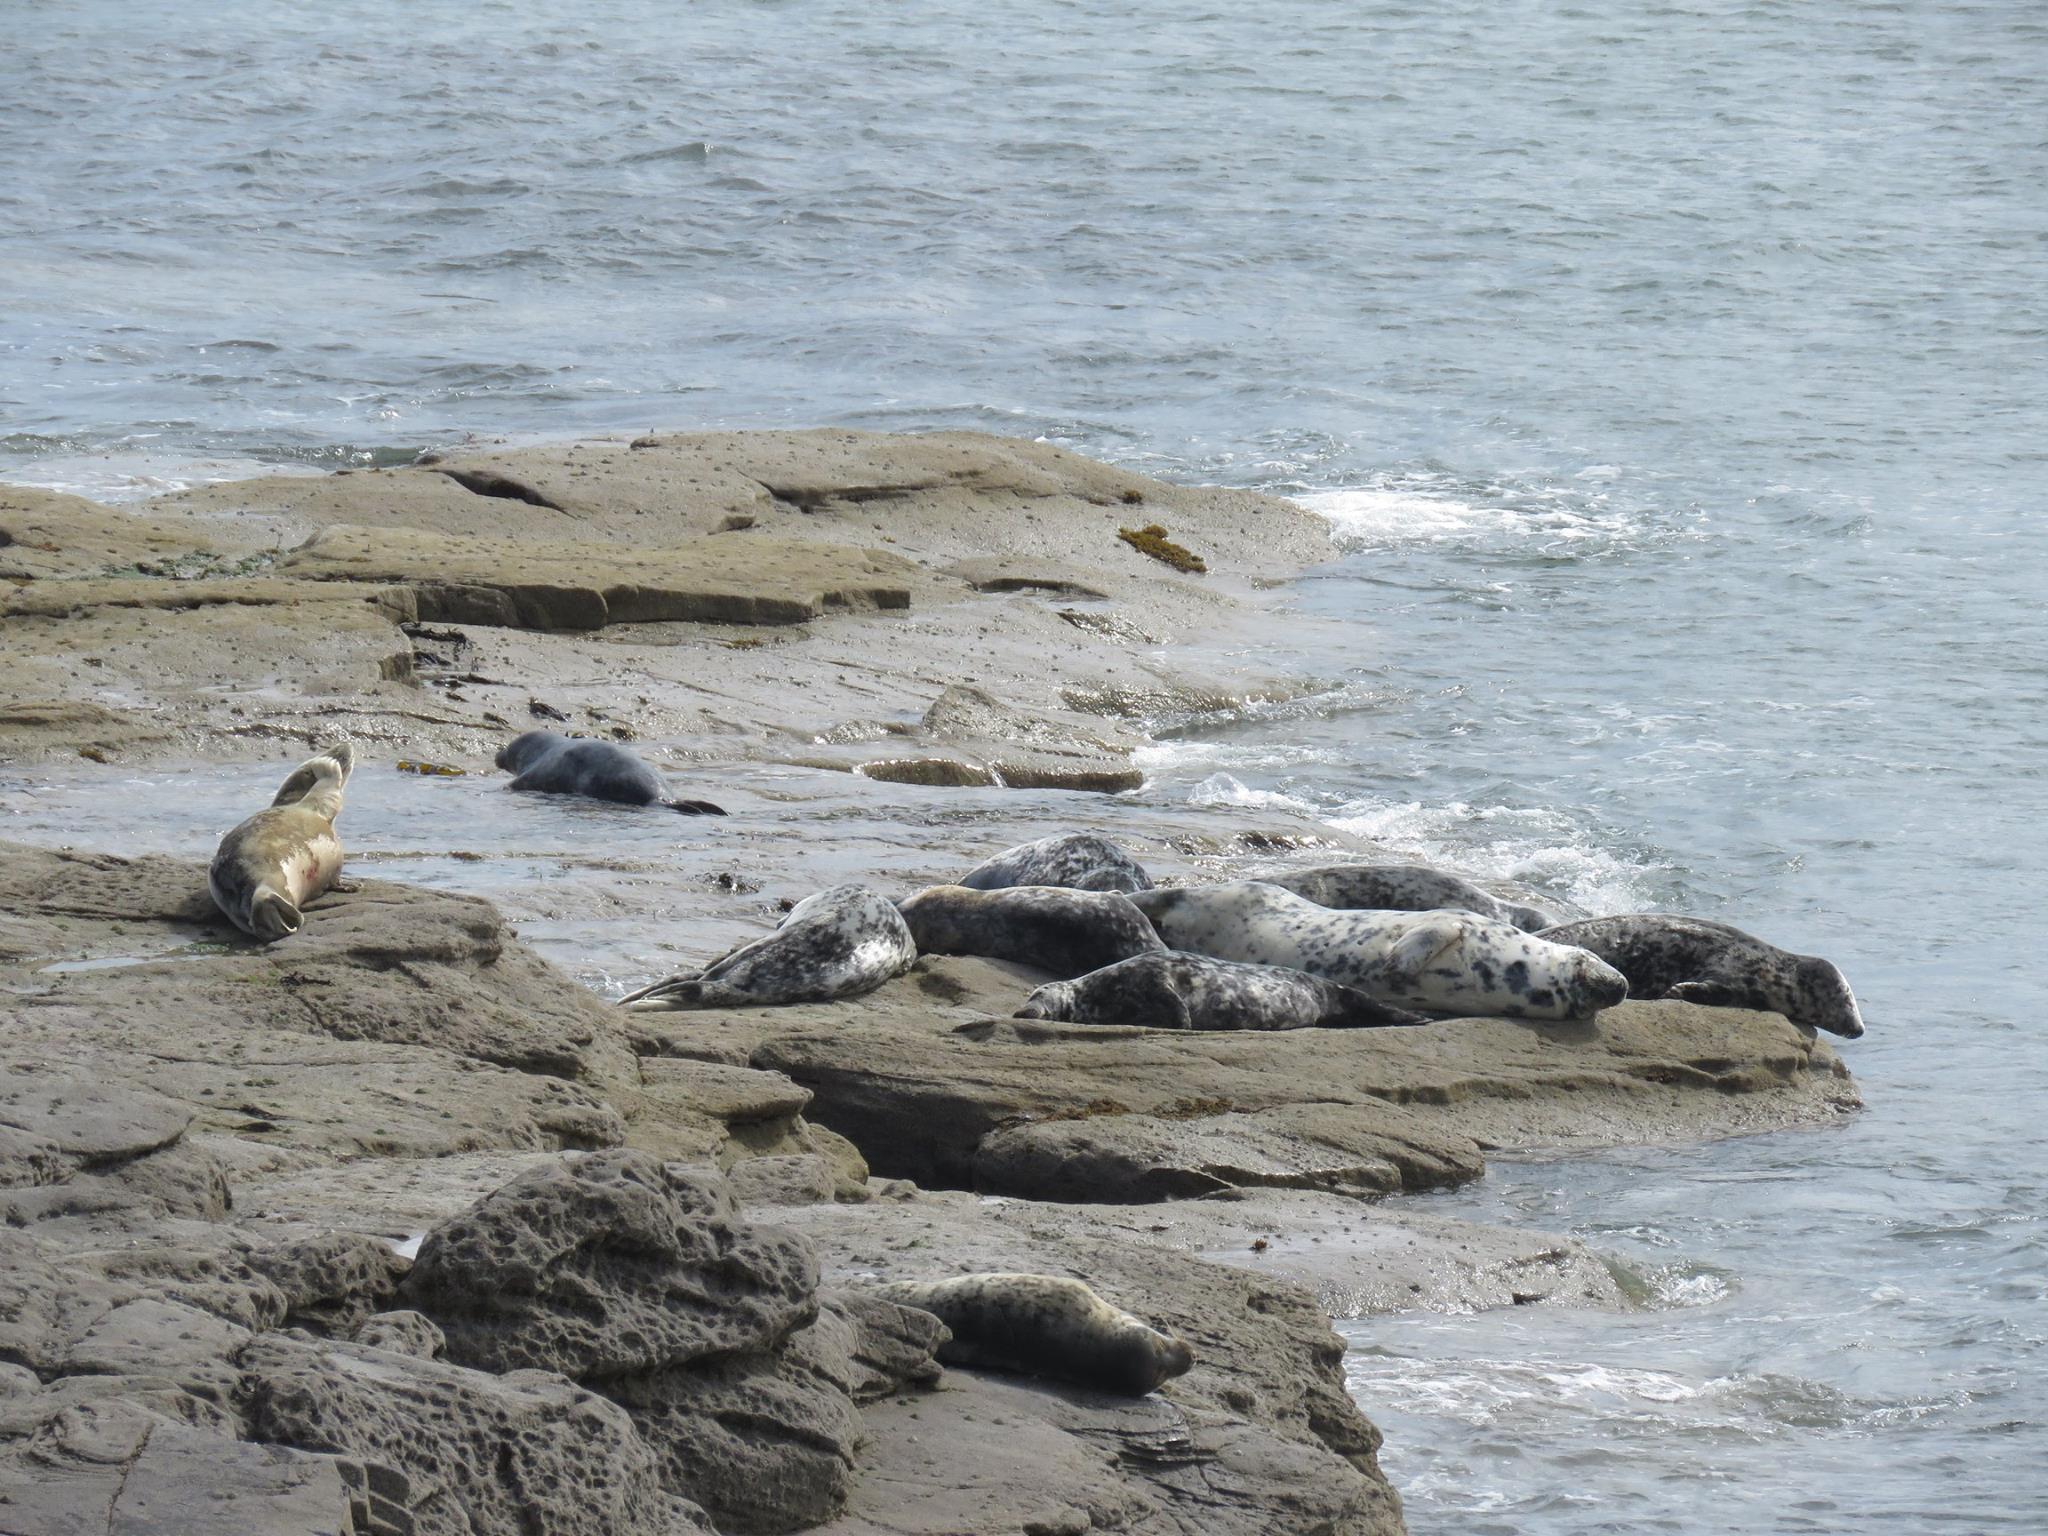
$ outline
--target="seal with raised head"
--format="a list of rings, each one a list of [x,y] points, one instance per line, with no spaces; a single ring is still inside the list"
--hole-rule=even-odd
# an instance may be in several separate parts
[[[1133,892],[1152,888],[1153,882],[1144,869],[1122,847],[1093,833],[1070,833],[1047,837],[1013,847],[979,864],[954,883],[967,889],[988,890],[1026,886],[1060,887],[1092,891]]]
[[[1300,969],[1355,988],[1383,1003],[1442,1014],[1560,1020],[1585,1018],[1626,998],[1628,985],[1620,973],[1587,950],[1546,941],[1514,927],[1463,911],[1342,911],[1325,908],[1267,882],[1241,881],[1191,888],[1156,890],[1124,898],[1142,909],[1168,947],[1223,959]]]
[[[1454,873],[1419,864],[1346,864],[1297,870],[1261,877],[1316,904],[1337,910],[1462,910],[1507,923],[1532,933],[1556,925],[1555,917],[1537,908],[1502,900]]]
[[[1032,886],[980,891],[958,886],[936,886],[918,892],[896,904],[922,953],[975,956],[1019,962],[1046,971],[1060,979],[1071,979],[1131,957],[1166,948],[1150,923],[1127,894]]]
[[[343,806],[343,791],[353,768],[353,748],[345,740],[301,764],[283,783],[270,806],[237,824],[221,841],[209,869],[208,884],[215,903],[239,928],[260,940],[275,941],[300,930],[303,908],[312,898],[337,885],[344,853],[334,824]]]
[[[578,795],[637,806],[659,803],[685,814],[726,815],[723,809],[707,801],[669,799],[663,781],[651,766],[629,750],[608,741],[567,737],[544,729],[521,733],[497,752],[495,765],[515,774],[510,790]]]
[[[1197,1031],[1368,1028],[1427,1024],[1428,1017],[1382,1004],[1356,989],[1299,970],[1222,960],[1194,954],[1167,951],[1138,955],[1070,981],[1049,983],[1034,990],[1016,1016],[1089,1024],[1130,1025]]]
[[[910,968],[918,954],[905,920],[886,898],[865,887],[851,884],[828,888],[797,903],[773,932],[734,950],[699,971],[677,974],[627,995],[620,1003],[636,1011],[665,1011],[823,1002],[864,995]]]
[[[1193,1354],[1187,1343],[1110,1304],[1080,1280],[1036,1274],[982,1273],[924,1282],[898,1282],[862,1288],[885,1299],[935,1315],[953,1335],[936,1350],[941,1362],[972,1368],[1049,1377],[1123,1395],[1142,1396],[1192,1368]]]
[[[1586,949],[1618,969],[1628,980],[1631,996],[1644,1000],[1677,999],[1707,1006],[1746,1008],[1779,1013],[1795,1024],[1855,1039],[1865,1032],[1859,1009],[1844,974],[1827,959],[1784,951],[1735,927],[1709,920],[1643,912],[1566,923],[1544,930],[1538,937]]]

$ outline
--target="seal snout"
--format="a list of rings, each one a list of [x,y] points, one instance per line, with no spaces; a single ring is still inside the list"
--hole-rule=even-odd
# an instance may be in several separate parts
[[[1629,982],[1620,971],[1588,951],[1580,965],[1578,992],[1585,1001],[1584,1013],[1588,1015],[1623,1002],[1629,995]]]

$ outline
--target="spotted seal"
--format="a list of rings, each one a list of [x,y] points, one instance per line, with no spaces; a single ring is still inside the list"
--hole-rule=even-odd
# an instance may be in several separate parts
[[[851,884],[825,889],[797,903],[774,932],[734,950],[699,971],[677,974],[627,995],[620,1003],[635,1011],[676,1011],[707,1008],[765,1006],[828,1001],[862,995],[909,969],[918,955],[909,929],[890,901],[866,887]]]
[[[1131,957],[1165,948],[1153,927],[1125,894],[1028,885],[983,892],[957,886],[934,886],[897,903],[921,953],[978,956],[1028,964],[1062,979],[1071,979]]]
[[[314,897],[338,885],[344,852],[334,825],[342,809],[344,788],[353,769],[353,747],[345,740],[301,764],[283,783],[269,807],[243,820],[222,838],[209,869],[208,887],[218,908],[243,931],[268,943],[298,932],[302,924],[302,908]]]
[[[1079,1280],[1036,1274],[982,1272],[935,1281],[892,1283],[863,1288],[888,1300],[936,1315],[953,1336],[936,1351],[941,1361],[966,1367],[1050,1377],[1129,1396],[1142,1396],[1192,1368],[1193,1354],[1187,1343],[1114,1306]]]
[[[1455,874],[1418,864],[1351,864],[1290,871],[1260,878],[1322,906],[1342,910],[1429,910],[1452,909],[1471,912],[1533,933],[1555,925],[1557,918],[1539,909],[1502,900]]]
[[[1849,1038],[1861,1037],[1865,1030],[1855,998],[1843,973],[1826,959],[1787,952],[1732,926],[1703,919],[1653,913],[1618,915],[1563,924],[1542,931],[1540,938],[1589,950],[1626,975],[1632,996],[1645,999],[1677,999],[1707,1006],[1750,1008],[1779,1013],[1794,1023]]]
[[[1029,886],[1061,887],[1092,891],[1131,892],[1153,888],[1152,879],[1122,847],[1093,833],[1070,833],[1047,837],[1013,847],[979,864],[955,882],[959,887],[982,890]]]
[[[1358,989],[1382,1003],[1444,1014],[1549,1019],[1581,1019],[1621,1001],[1628,993],[1623,975],[1586,950],[1545,941],[1504,923],[1460,911],[1339,911],[1322,907],[1267,882],[1240,881],[1193,888],[1146,891],[1124,898],[1140,908],[1169,947],[1219,958],[1303,970]]]
[[[1213,959],[1205,956],[1167,951],[1139,955],[1067,982],[1049,983],[1034,990],[1016,1016],[1092,1024],[1123,1024],[1187,1030],[1282,1030],[1308,1027],[1363,1028],[1426,1024],[1427,1017],[1380,1004],[1360,991],[1299,970]]]
[[[532,730],[519,735],[497,752],[495,765],[516,775],[509,787],[513,790],[578,795],[638,806],[659,803],[685,814],[726,815],[725,810],[707,801],[668,799],[662,778],[643,759],[614,743],[589,739],[571,738],[546,730]]]

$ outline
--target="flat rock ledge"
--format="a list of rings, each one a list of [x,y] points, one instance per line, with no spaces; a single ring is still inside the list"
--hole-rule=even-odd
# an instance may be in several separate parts
[[[1367,1196],[1438,1189],[1480,1176],[1489,1149],[1667,1143],[1827,1122],[1860,1105],[1848,1072],[1827,1042],[1773,1014],[1669,1002],[1629,1002],[1578,1025],[1452,1019],[1417,1028],[1208,1034],[1052,1023],[1008,1017],[1047,975],[1004,962],[927,955],[908,973],[866,998],[821,1006],[672,1015],[665,1048],[782,1073],[814,1093],[808,1115],[853,1140],[875,1172],[935,1186],[1050,1201],[1148,1202],[1267,1187]]]
[[[1331,554],[1325,526],[1294,504],[1245,492],[1171,486],[1038,443],[961,432],[914,436],[825,431],[703,434],[461,451],[397,469],[258,479],[199,488],[123,509],[21,486],[0,488],[0,762],[81,754],[102,762],[267,743],[280,756],[344,726],[363,746],[383,742],[406,754],[487,758],[536,693],[574,694],[580,728],[644,739],[716,736],[723,757],[821,761],[915,784],[1121,790],[1140,782],[1125,741],[1086,718],[1264,693],[1275,681],[1226,660],[1195,680],[1171,674],[1155,652],[1251,615],[1244,597]],[[1186,576],[1145,558],[1116,536],[1137,507],[1203,550],[1212,573]],[[852,751],[867,727],[910,730],[917,740]],[[913,700],[931,715],[870,720],[878,698]],[[949,692],[979,689],[984,708]],[[146,706],[114,711],[110,696]]]

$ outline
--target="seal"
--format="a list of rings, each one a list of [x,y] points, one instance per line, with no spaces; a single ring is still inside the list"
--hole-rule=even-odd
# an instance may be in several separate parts
[[[986,890],[1026,886],[1061,887],[1092,891],[1134,892],[1153,888],[1153,880],[1122,847],[1092,833],[1068,833],[1048,837],[1014,847],[979,864],[954,883],[967,889]]]
[[[1143,954],[1066,982],[1049,983],[1034,990],[1015,1016],[1091,1024],[1120,1024],[1197,1031],[1388,1027],[1427,1024],[1427,1017],[1387,1006],[1354,989],[1299,970],[1248,964],[1171,951]]]
[[[952,1338],[936,1350],[940,1361],[971,1368],[1050,1377],[1113,1393],[1142,1397],[1191,1368],[1194,1354],[1185,1342],[1110,1304],[1080,1280],[1036,1274],[980,1273],[927,1282],[899,1282],[863,1288],[893,1302],[933,1314],[951,1331]]]
[[[893,904],[867,887],[849,884],[825,889],[797,903],[773,932],[732,951],[700,970],[671,976],[630,994],[620,1002],[634,1011],[677,1011],[708,1008],[767,1006],[829,1001],[867,994],[910,968],[918,954],[909,929]]]
[[[1585,1018],[1624,999],[1628,988],[1622,974],[1586,950],[1552,943],[1508,925],[1462,911],[1341,911],[1325,908],[1267,882],[1241,881],[1184,889],[1153,890],[1122,898],[1140,907],[1168,947],[1224,959],[1303,970],[1357,989],[1383,1003],[1442,1014],[1560,1020]]]
[[[1424,864],[1356,864],[1326,866],[1260,877],[1321,906],[1343,910],[1464,910],[1534,932],[1556,925],[1556,917],[1539,909],[1501,900],[1460,876]]]
[[[632,805],[662,804],[685,814],[724,815],[728,813],[708,801],[667,799],[664,783],[652,767],[632,752],[611,742],[566,737],[550,731],[536,730],[523,733],[498,750],[495,765],[516,775],[509,787],[513,790],[578,795]]]
[[[982,892],[958,886],[936,886],[921,891],[896,904],[922,953],[977,956],[1023,963],[1068,980],[1136,955],[1163,950],[1165,946],[1130,896],[1116,892],[1092,892],[1056,887],[1024,886]]]
[[[301,764],[282,784],[269,807],[242,821],[222,838],[209,869],[208,886],[216,905],[239,928],[265,943],[299,932],[304,904],[330,888],[337,888],[344,854],[334,823],[342,809],[344,788],[353,769],[353,747],[345,740]]]
[[[1677,999],[1707,1006],[1749,1008],[1779,1013],[1795,1024],[1849,1038],[1862,1037],[1865,1028],[1855,999],[1843,972],[1824,958],[1787,952],[1732,926],[1697,918],[1647,912],[1598,918],[1549,927],[1539,937],[1589,950],[1626,975],[1632,996],[1645,999]]]

